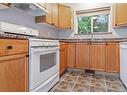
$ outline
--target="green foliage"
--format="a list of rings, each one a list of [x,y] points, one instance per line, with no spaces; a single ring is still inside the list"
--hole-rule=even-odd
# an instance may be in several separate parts
[[[108,15],[100,15],[96,16],[97,18],[93,20],[93,26],[96,27],[92,30],[95,32],[108,32]]]
[[[78,18],[78,32],[79,34],[90,33],[91,31],[91,17],[87,16],[86,18],[85,16],[83,17]]]
[[[93,24],[93,32],[108,32],[108,14],[103,14],[105,15],[101,14],[103,15],[98,15],[94,16],[90,17],[92,16],[87,16],[79,17],[78,20],[78,33],[80,34],[91,33],[92,32],[91,29],[91,24]],[[91,20],[93,20],[93,23],[91,23]]]

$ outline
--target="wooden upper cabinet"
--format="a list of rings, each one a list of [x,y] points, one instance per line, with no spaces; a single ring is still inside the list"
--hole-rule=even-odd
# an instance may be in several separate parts
[[[115,3],[117,4],[113,4],[113,25],[114,27],[127,26],[127,3]]]
[[[47,24],[52,24],[52,4],[50,3],[46,4],[45,3],[46,10],[48,11],[48,15],[47,13],[45,17],[45,22],[49,23]]]
[[[57,27],[58,27],[58,4],[53,3],[52,6],[52,24]]]
[[[117,43],[107,43],[106,48],[106,72],[118,73],[119,71],[120,66],[119,65],[119,44]]]
[[[70,7],[63,5],[59,4],[59,28],[62,29],[73,29],[73,11]]]
[[[39,16],[35,17],[35,22],[38,23],[44,23],[44,22],[54,26],[58,27],[58,4],[54,3],[49,3],[45,4],[45,7],[48,12],[49,13],[44,16]]]
[[[69,43],[67,44],[68,50],[68,58],[67,67],[70,68],[75,68],[76,67],[75,62],[75,58],[76,60],[75,55],[75,43]]]
[[[49,3],[45,4],[45,7],[48,12],[49,13],[44,16],[39,16],[35,17],[35,23],[47,23],[60,29],[69,29],[73,30],[74,28],[74,12],[72,8],[67,6],[55,3]]]
[[[90,55],[89,51],[90,53],[89,46],[90,46],[89,43],[76,43],[76,68],[83,69],[89,69],[89,65]]]
[[[105,71],[105,67],[106,53],[106,48],[105,43],[92,43],[90,47],[90,69],[93,70]]]

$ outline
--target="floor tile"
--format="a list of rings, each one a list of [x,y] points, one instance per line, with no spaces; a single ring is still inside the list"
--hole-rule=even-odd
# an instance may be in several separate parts
[[[61,89],[56,89],[52,92],[69,92]]]
[[[64,74],[60,77],[60,81],[62,81],[66,78],[68,74]]]
[[[91,86],[90,88],[90,92],[106,92],[106,89],[104,88],[100,88]]]
[[[79,78],[90,79],[92,78],[92,75],[91,74],[81,73],[79,76]]]
[[[80,73],[78,72],[71,72],[67,75],[71,76],[75,76],[76,77],[80,75]]]
[[[63,80],[66,82],[73,83],[75,83],[78,77],[76,76],[66,76],[67,77]]]
[[[122,87],[121,83],[118,83],[106,82],[107,88],[110,89],[118,91],[124,91],[123,86]]]
[[[117,90],[108,89],[108,92],[124,92],[124,90],[121,91]]]
[[[96,80],[103,81],[105,79],[104,75],[100,74],[96,74],[92,75],[92,80]]]
[[[60,78],[60,81],[49,91],[52,92],[73,92],[71,91],[78,92],[89,92],[87,91],[94,92],[107,92],[105,91],[112,92],[121,92],[126,91],[123,85],[122,85],[118,75],[117,76],[113,74],[114,75],[109,74],[111,75],[105,74],[94,74],[86,73],[82,71],[82,72],[70,70],[70,71],[65,72]]]
[[[78,84],[86,85],[90,85],[90,81],[92,81],[90,79],[78,78],[77,83]]]
[[[75,85],[72,83],[65,82],[61,82],[57,87],[56,89],[58,89],[66,91],[71,91],[73,86]]]
[[[113,77],[109,76],[105,76],[105,80],[108,82],[114,82],[112,83],[116,82],[114,83],[119,82],[120,82],[119,78],[117,77],[115,77],[111,76]]]
[[[91,86],[103,88],[106,88],[106,84],[105,81],[100,80],[102,81],[96,80],[91,80]]]
[[[76,84],[73,89],[72,91],[77,92],[88,92],[89,90],[89,85],[84,85]]]

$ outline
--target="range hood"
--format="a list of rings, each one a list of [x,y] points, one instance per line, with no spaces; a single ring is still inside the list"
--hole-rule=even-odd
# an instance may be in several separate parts
[[[44,8],[45,7],[41,5],[43,4],[38,3],[13,3],[12,5],[17,8],[28,13],[29,14],[33,16],[40,16],[45,15],[49,12]]]

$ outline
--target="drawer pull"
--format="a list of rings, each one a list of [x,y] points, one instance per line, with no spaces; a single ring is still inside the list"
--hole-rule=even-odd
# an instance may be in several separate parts
[[[7,46],[7,49],[12,49],[12,46]]]

